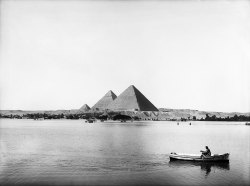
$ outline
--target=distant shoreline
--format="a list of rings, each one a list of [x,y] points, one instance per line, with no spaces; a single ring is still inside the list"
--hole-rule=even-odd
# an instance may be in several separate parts
[[[202,111],[187,109],[173,109],[159,108],[159,111],[113,111],[109,110],[101,111],[84,111],[80,109],[64,110],[50,110],[46,111],[46,110],[41,111],[9,110],[0,110],[0,118],[21,119],[71,119],[101,119],[99,120],[113,119],[114,116],[119,115],[124,115],[129,117],[133,120],[142,121],[148,120],[157,121],[241,121],[246,122],[250,121],[250,113],[229,112],[231,113],[223,112],[212,112]]]

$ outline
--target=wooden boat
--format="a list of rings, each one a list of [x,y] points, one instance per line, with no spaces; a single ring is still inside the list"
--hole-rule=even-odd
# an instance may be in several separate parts
[[[85,123],[86,122],[87,123],[91,123],[95,122],[95,119],[86,119]]]
[[[213,154],[210,156],[202,156],[198,154],[183,154],[179,153],[179,154],[173,152],[168,156],[170,157],[170,161],[178,160],[187,161],[199,161],[204,162],[225,161],[229,161],[229,153],[221,154]]]

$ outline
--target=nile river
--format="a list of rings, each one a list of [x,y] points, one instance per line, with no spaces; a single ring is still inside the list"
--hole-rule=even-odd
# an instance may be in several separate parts
[[[129,123],[109,122],[85,123],[84,120],[47,120],[41,121],[0,119],[0,185],[112,185],[233,185],[250,185],[250,127],[238,122],[191,122],[192,126],[187,122],[180,122],[180,126],[175,122],[164,122],[160,121],[156,122],[137,122]],[[217,154],[230,152],[230,163],[199,163],[169,162],[169,153],[174,152],[198,154],[200,150],[203,150],[207,144],[213,153]]]

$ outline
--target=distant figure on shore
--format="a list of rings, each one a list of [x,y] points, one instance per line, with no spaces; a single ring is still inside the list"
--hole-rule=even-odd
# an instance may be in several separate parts
[[[179,122],[176,124],[179,125]]]
[[[207,156],[211,156],[211,152],[209,148],[207,147],[209,146],[205,146],[206,150],[205,151],[201,150],[200,152],[202,152],[201,158]]]
[[[188,125],[191,125],[191,121],[190,124]]]

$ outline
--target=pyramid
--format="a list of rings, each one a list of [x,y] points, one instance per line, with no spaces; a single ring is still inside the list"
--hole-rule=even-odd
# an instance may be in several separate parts
[[[114,101],[117,97],[114,93],[110,90],[90,109],[95,110],[103,110],[107,109],[107,106]]]
[[[90,109],[90,107],[86,104],[85,104],[78,110],[85,111],[89,111]]]
[[[135,86],[131,85],[114,100],[108,107],[108,109],[113,110],[129,110],[148,111],[158,111],[158,109],[141,93]]]

